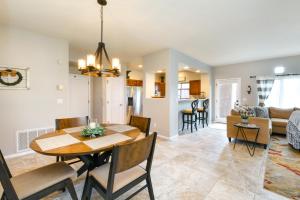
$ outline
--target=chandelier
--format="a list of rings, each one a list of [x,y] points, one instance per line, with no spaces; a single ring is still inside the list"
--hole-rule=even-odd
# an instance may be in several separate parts
[[[96,54],[91,54],[87,55],[86,60],[84,59],[79,59],[78,62],[78,69],[81,73],[81,74],[90,76],[99,77],[115,77],[119,76],[121,71],[121,67],[120,60],[117,58],[113,58],[111,63],[111,61],[105,47],[105,43],[103,41],[103,6],[106,6],[107,4],[106,0],[97,0],[98,3],[101,7],[101,40],[98,44],[98,47],[95,53]],[[105,57],[105,58],[109,65],[105,67],[103,63],[103,52]]]

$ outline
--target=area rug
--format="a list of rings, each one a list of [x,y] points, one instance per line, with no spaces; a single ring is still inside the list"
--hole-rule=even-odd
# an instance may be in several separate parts
[[[276,136],[271,138],[270,148],[269,148],[267,161],[266,162],[266,168],[265,172],[264,185],[265,189],[266,189],[284,196],[291,199],[300,200],[300,152],[292,148],[288,143],[285,137]]]

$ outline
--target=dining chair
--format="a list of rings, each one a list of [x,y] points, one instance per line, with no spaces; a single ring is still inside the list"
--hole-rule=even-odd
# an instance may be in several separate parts
[[[157,134],[156,132],[155,132],[140,140],[131,143],[120,145],[115,146],[113,150],[111,162],[103,165],[91,171],[88,176],[86,180],[82,197],[83,200],[88,200],[91,198],[92,188],[96,189],[97,191],[104,199],[109,200],[115,199],[143,181],[146,180],[146,184],[130,195],[127,199],[131,198],[140,192],[147,187],[149,195],[151,200],[154,200],[154,196],[150,173],[151,169]],[[139,164],[145,161],[147,162],[146,168],[142,168]]]
[[[56,128],[54,129],[59,130],[76,127],[80,126],[84,126],[88,125],[88,116],[84,117],[70,118],[63,118],[55,119],[55,124]],[[76,159],[78,158],[74,156],[68,156],[58,157],[57,155],[56,160],[57,162],[62,161],[67,161],[72,160],[74,161],[67,163],[70,165],[75,163],[80,162],[80,159]],[[74,160],[75,159],[77,160]]]
[[[76,173],[73,169],[64,162],[60,162],[48,165],[20,175],[12,177],[11,173],[8,167],[0,149],[0,178],[1,184],[3,188],[3,192],[1,200],[33,200],[40,199],[56,191],[60,191],[67,188],[73,200],[78,200],[77,195],[75,191],[73,183],[71,179]]]
[[[202,122],[202,126],[204,129],[204,124],[205,122],[208,127],[208,115],[209,103],[209,99],[207,99],[202,102],[202,107],[201,107],[197,109],[198,115],[199,125],[200,123],[201,122]]]
[[[138,116],[133,116],[133,114],[130,118],[129,125],[137,128],[140,129],[141,133],[137,138],[137,140],[142,139],[140,138],[144,138],[144,137],[149,135],[150,129],[151,118],[142,117]]]
[[[182,132],[184,129],[186,123],[187,125],[187,130],[189,127],[189,123],[190,125],[191,131],[193,134],[193,125],[195,128],[197,132],[197,114],[198,102],[199,102],[197,98],[196,100],[192,101],[191,105],[191,109],[186,109],[181,111],[182,113],[182,121],[183,125],[182,128]]]

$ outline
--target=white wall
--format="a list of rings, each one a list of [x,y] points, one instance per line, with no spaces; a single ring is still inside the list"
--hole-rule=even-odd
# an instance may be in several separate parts
[[[47,37],[42,35],[19,29],[0,26],[0,65],[22,67],[30,67],[30,90],[0,90],[0,103],[1,107],[0,124],[0,149],[7,155],[16,153],[16,131],[26,129],[47,127],[51,126],[54,127],[54,119],[58,117],[66,116],[68,111],[68,64],[69,58],[68,51],[68,42],[64,40],[55,38]],[[64,91],[58,91],[55,87],[59,84],[64,85]],[[64,100],[64,104],[57,104],[58,97]]]
[[[193,72],[185,71],[181,71],[179,72],[178,73],[178,78],[179,82],[181,80],[183,80],[187,82],[193,80],[201,80],[201,75],[202,74]]]
[[[241,78],[241,88],[242,104],[257,105],[258,102],[256,88],[256,79],[250,79],[250,75],[263,76],[269,76],[274,75],[274,68],[277,66],[284,66],[286,70],[285,74],[286,73],[300,73],[300,56],[289,56],[291,57],[286,57],[270,59],[263,60],[243,63],[236,64],[216,67],[213,68],[214,80],[219,79],[237,78]],[[247,92],[247,87],[249,84],[252,88],[252,93],[249,95]],[[214,93],[214,87],[213,90]]]
[[[166,49],[144,56],[144,73],[145,80],[144,89],[145,93],[144,100],[144,115],[151,118],[151,130],[157,131],[161,135],[170,138],[178,135],[178,98],[177,94],[178,86],[178,67],[183,63],[187,65],[200,70],[208,74],[208,78],[211,84],[211,68],[206,64],[180,52],[176,50],[172,49]],[[154,84],[154,73],[158,70],[164,70],[166,73],[165,81],[166,83],[166,94],[165,98],[151,98],[151,90],[153,90]]]
[[[130,79],[137,80],[143,80],[144,76],[143,71],[133,70],[131,70],[131,72],[129,74]],[[130,70],[129,68],[128,70]]]
[[[147,55],[143,58],[144,74],[144,80],[143,89],[144,93],[143,104],[143,115],[151,118],[151,131],[157,131],[161,136],[169,137],[170,130],[169,123],[169,89],[166,85],[166,94],[165,98],[151,98],[154,94],[154,90],[155,78],[154,73],[158,70],[165,70],[169,67],[170,55],[169,50],[162,50],[157,52]],[[166,76],[166,82],[168,82],[168,73]]]
[[[210,91],[212,82],[212,74],[211,67],[208,65],[200,61],[185,54],[174,49],[171,49],[171,62],[170,69],[172,78],[173,77],[169,83],[171,93],[169,98],[173,99],[170,102],[170,119],[169,123],[170,123],[171,130],[170,130],[172,135],[178,134],[178,99],[177,95],[178,73],[178,67],[183,64],[189,66],[193,66],[193,69],[200,70],[202,74],[203,73],[207,73],[207,80],[209,84],[209,91]],[[211,112],[209,112],[209,118],[211,118]],[[211,95],[207,97],[211,99]],[[208,94],[211,94],[211,92],[208,92]]]

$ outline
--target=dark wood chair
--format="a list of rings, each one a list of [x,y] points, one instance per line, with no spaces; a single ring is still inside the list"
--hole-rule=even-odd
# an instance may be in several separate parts
[[[40,199],[56,191],[60,191],[67,188],[73,200],[78,200],[73,183],[71,179],[76,173],[73,169],[64,162],[60,162],[56,163],[36,169],[14,177],[13,178],[0,149],[0,178],[3,189],[1,200],[33,200]]]
[[[202,102],[202,107],[201,107],[197,109],[198,115],[199,125],[201,121],[202,123],[202,125],[204,129],[204,124],[205,122],[208,127],[208,115],[209,103],[209,99],[207,99]]]
[[[140,140],[127,144],[116,146],[113,149],[112,158],[111,163],[108,163],[97,168],[90,172],[86,180],[82,197],[83,200],[89,200],[91,197],[92,189],[95,188],[104,199],[109,200],[115,199],[143,181],[146,180],[146,184],[131,195],[127,199],[131,198],[140,192],[147,187],[149,194],[151,200],[154,200],[154,196],[152,184],[150,175],[153,157],[155,146],[157,134],[156,132]],[[147,164],[145,169],[139,166],[139,164],[147,160]]]
[[[56,130],[60,130],[70,128],[81,126],[86,126],[88,123],[88,116],[84,116],[86,117],[69,118],[63,118],[57,119],[55,120]]]
[[[182,111],[182,121],[183,125],[182,127],[182,131],[184,130],[185,124],[187,124],[187,128],[189,128],[189,124],[190,124],[191,132],[193,132],[193,125],[197,131],[197,112],[198,104],[198,100],[193,100],[191,104],[191,109],[186,109]],[[187,119],[186,117],[187,115]]]
[[[57,119],[55,120],[56,130],[60,130],[70,128],[81,126],[85,126],[88,125],[88,116],[84,117],[72,118],[63,118]],[[70,157],[65,156],[63,157],[57,157],[57,162],[61,161],[65,161],[72,160],[72,162],[69,162],[70,165],[75,163],[80,162],[80,160],[75,158],[78,158],[74,156],[68,156]],[[77,160],[74,160],[75,159]]]
[[[150,129],[151,118],[142,117],[138,116],[131,116],[130,118],[129,125],[137,128],[142,132],[138,138],[136,139],[140,139],[144,137],[149,135]]]

